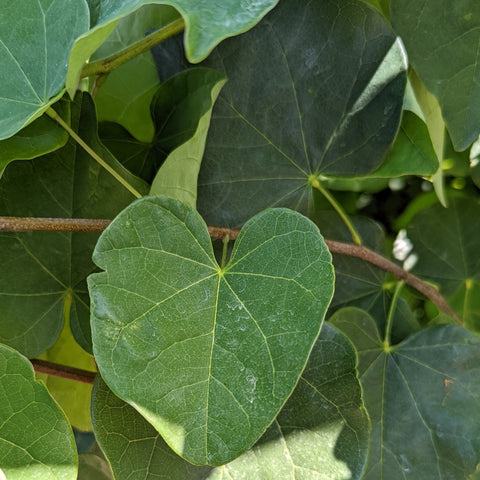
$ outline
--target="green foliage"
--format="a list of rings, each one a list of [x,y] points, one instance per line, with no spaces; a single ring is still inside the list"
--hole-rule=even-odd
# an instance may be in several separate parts
[[[67,0],[0,0],[0,287],[0,479],[184,480],[217,479],[471,479],[480,472],[480,272],[479,249],[480,121],[478,52],[480,11],[477,0],[321,0],[231,0]],[[77,458],[71,427],[95,434],[96,444]],[[35,216],[43,228],[53,223],[58,230],[37,231]]]
[[[286,210],[268,210],[247,222],[238,238],[228,263],[218,267],[206,226],[196,211],[166,197],[145,197],[123,211],[101,236],[94,254],[94,262],[106,272],[89,276],[89,289],[92,300],[92,332],[95,357],[103,377],[119,396],[135,406],[157,429],[173,449],[194,464],[220,465],[235,458],[254,443],[273,420],[293,389],[316,339],[333,292],[333,271],[329,253],[315,225],[297,213]],[[274,255],[276,262],[261,261]],[[133,352],[135,360],[125,353]],[[162,377],[161,383],[151,380]],[[179,327],[184,322],[189,328]]]

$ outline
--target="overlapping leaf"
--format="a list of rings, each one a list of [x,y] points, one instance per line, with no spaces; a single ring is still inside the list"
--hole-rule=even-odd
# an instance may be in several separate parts
[[[12,161],[19,160],[32,159],[49,153],[64,146],[68,139],[68,134],[61,126],[47,116],[42,116],[9,138],[0,141],[0,178],[6,166]],[[56,103],[56,111],[65,122],[70,123],[70,101],[61,101]]]
[[[89,12],[86,0],[20,0],[16,1],[0,0],[0,140],[10,137],[41,114],[62,95],[67,71],[69,52],[74,40],[89,28]]]
[[[356,347],[359,357],[359,370],[366,407],[372,422],[372,442],[365,480],[419,478],[463,480],[474,472],[480,460],[480,387],[478,380],[480,372],[480,340],[473,334],[464,329],[450,325],[430,327],[415,334],[394,347],[384,344],[374,320],[363,310],[348,308],[336,313],[331,322],[349,337]]]
[[[11,480],[19,480],[39,478],[43,480],[75,480],[77,472],[77,455],[72,430],[64,414],[49,394],[43,383],[35,380],[33,368],[29,362],[16,351],[0,344],[0,478]]]
[[[408,0],[390,0],[391,16],[394,27],[404,41],[410,61],[429,91],[437,97],[456,150],[464,150],[477,138],[480,131],[480,55],[478,47],[480,40],[480,3],[476,0],[458,0],[453,3],[448,0],[426,0],[421,2]]]
[[[197,178],[201,162],[212,109],[219,92],[225,82],[223,75],[214,70],[203,67],[198,67],[181,72],[171,78],[159,87],[150,106],[151,114],[155,127],[155,134],[153,140],[147,144],[139,142],[118,125],[110,123],[102,123],[100,133],[105,144],[128,169],[152,183],[151,194],[164,194],[195,206]]]
[[[155,430],[135,410],[115,396],[101,380],[97,380],[93,397],[93,417],[98,441],[111,462],[117,479],[123,478],[133,470],[140,473],[148,480],[161,476],[178,480],[215,479],[273,478],[277,479],[301,477],[307,479],[321,478],[354,480],[360,478],[366,461],[369,439],[369,423],[362,406],[359,384],[356,378],[356,355],[352,347],[336,329],[325,324],[298,385],[275,421],[255,447],[227,465],[218,468],[195,467],[173,453]]]
[[[101,85],[95,98],[99,121],[107,121],[119,123],[125,128],[137,139],[144,142],[150,142],[154,135],[154,126],[149,113],[150,103],[159,85],[160,79],[150,50],[139,55],[112,71]],[[141,39],[153,28],[158,28],[178,18],[179,14],[170,7],[159,5],[147,5],[122,19],[108,38],[92,56],[91,61],[95,61],[116,53]]]
[[[256,28],[244,35],[222,43],[208,59],[206,64],[224,71],[229,81],[216,102],[199,181],[199,208],[208,223],[235,226],[240,225],[257,212],[268,206],[285,206],[307,213],[312,206],[311,182],[320,175],[363,175],[378,167],[392,144],[399,125],[406,79],[406,61],[402,47],[384,18],[362,2],[338,0],[315,2],[287,0],[274,9]]]
[[[49,232],[7,233],[0,234],[0,261],[3,266],[0,282],[0,341],[18,349],[27,356],[36,356],[54,344],[62,328],[65,304],[71,300],[70,320],[75,336],[85,350],[91,349],[89,317],[89,302],[85,279],[94,269],[91,256],[98,235],[93,233],[61,233]],[[5,216],[91,218],[111,218],[133,200],[133,196],[81,149],[71,141],[62,149],[31,161],[14,162],[8,166],[0,182],[0,214]],[[145,184],[122,168],[105,148],[98,141],[94,108],[91,98],[84,94],[83,100],[72,106],[72,126],[100,155],[140,190],[146,191]]]
[[[232,1],[212,4],[211,0],[114,0],[106,2],[91,2],[90,7],[94,9],[93,19],[97,22],[89,32],[78,39],[72,50],[67,81],[67,89],[76,89],[79,75],[84,63],[103,42],[111,32],[119,20],[132,13],[144,5],[150,4],[165,5],[173,7],[181,14],[185,22],[185,48],[188,59],[194,64],[204,59],[219,42],[228,37],[245,32],[253,26],[270,10],[277,4],[278,0],[258,0]]]
[[[92,333],[95,357],[103,377],[115,393],[133,406],[155,426],[174,450],[192,463],[218,465],[228,462],[252,446],[273,420],[295,386],[318,334],[333,291],[333,272],[330,255],[316,226],[298,213],[283,209],[265,211],[249,221],[236,241],[229,263],[223,267],[218,267],[205,223],[193,208],[166,197],[147,197],[136,202],[123,211],[101,236],[94,254],[94,262],[106,272],[89,276],[89,289],[92,300]]]
[[[480,332],[480,313],[478,297],[475,293],[480,290],[480,257],[478,253],[480,248],[480,242],[478,225],[480,221],[480,208],[474,199],[464,198],[450,198],[450,206],[447,210],[438,204],[417,214],[407,229],[409,237],[413,245],[413,251],[418,255],[418,260],[413,270],[417,274],[441,286],[442,293],[452,298],[452,305],[463,320],[471,328]]]

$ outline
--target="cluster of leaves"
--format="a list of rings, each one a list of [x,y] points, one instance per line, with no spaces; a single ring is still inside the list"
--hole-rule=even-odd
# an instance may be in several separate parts
[[[480,235],[480,140],[480,3],[476,0],[317,0],[251,0],[216,2],[209,0],[0,0],[0,216],[0,262],[0,479],[218,479],[222,478],[435,479],[473,479],[480,460]],[[362,245],[386,257],[398,232],[397,257],[425,282],[435,285],[455,313],[455,319],[393,275],[363,259],[328,251],[326,239]],[[89,231],[8,231],[9,222],[20,217],[114,219],[102,234]],[[93,386],[34,372],[30,359],[97,372]],[[93,450],[78,455],[72,429],[96,434]],[[229,232],[224,241],[212,241],[207,224]]]

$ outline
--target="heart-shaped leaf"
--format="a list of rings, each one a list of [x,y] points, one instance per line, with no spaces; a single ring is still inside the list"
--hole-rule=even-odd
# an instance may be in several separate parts
[[[95,357],[103,377],[115,393],[133,406],[154,425],[174,450],[192,463],[219,465],[230,461],[252,446],[276,416],[295,386],[318,334],[333,291],[333,271],[330,254],[316,226],[300,214],[283,209],[265,211],[249,221],[239,235],[228,264],[221,267],[217,264],[206,225],[197,212],[191,207],[166,197],[145,197],[123,211],[101,236],[94,254],[94,262],[107,272],[89,276],[89,289],[92,301],[92,333]]]
[[[33,368],[27,359],[14,350],[0,344],[0,478],[11,480],[36,479],[49,480],[75,480],[77,476],[77,456],[73,434],[65,415],[50,396],[44,384],[35,380]]]
[[[61,97],[66,77],[69,52],[74,40],[89,28],[89,10],[85,0],[38,0],[34,2],[27,0],[0,0],[0,140],[11,136],[39,116],[53,103]]]
[[[362,405],[360,386],[356,376],[356,354],[352,346],[340,332],[328,324],[324,324],[320,336],[313,349],[306,368],[296,388],[277,418],[257,444],[250,450],[230,463],[218,468],[195,467],[173,453],[155,429],[132,408],[113,394],[101,379],[97,377],[92,400],[92,415],[97,439],[111,463],[117,478],[123,478],[131,471],[142,472],[144,480],[151,480],[167,472],[173,480],[212,480],[226,478],[237,479],[296,478],[299,472],[309,472],[308,478],[327,478],[331,480],[360,479],[366,460],[369,441],[369,422]]]
[[[348,308],[338,311],[330,321],[349,337],[356,347],[359,357],[359,370],[366,407],[372,422],[372,442],[365,480],[376,480],[380,478],[397,479],[463,480],[473,473],[480,459],[480,338],[464,329],[451,325],[430,327],[413,335],[403,342],[394,346],[384,344],[376,325],[375,320],[364,311],[354,308]]]
[[[478,66],[480,60],[478,47],[480,42],[480,3],[476,0],[457,0],[453,3],[449,0],[426,0],[420,1],[390,0],[392,24],[404,41],[411,63],[429,91],[435,95],[439,102],[446,123],[456,149],[464,150],[477,138],[480,131],[480,73]]]
[[[209,224],[239,226],[258,211],[270,206],[285,206],[310,215],[313,206],[312,185],[315,181],[323,182],[320,175],[360,175],[368,173],[380,165],[391,146],[399,126],[406,80],[406,60],[402,46],[386,21],[380,14],[361,2],[349,0],[329,0],[318,2],[303,0],[284,0],[257,26],[246,34],[223,42],[206,61],[206,65],[222,70],[229,80],[221,93],[215,106],[199,179],[199,209]]]

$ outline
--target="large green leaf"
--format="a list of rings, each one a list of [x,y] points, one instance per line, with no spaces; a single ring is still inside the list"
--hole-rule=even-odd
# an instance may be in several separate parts
[[[273,420],[295,386],[318,334],[333,291],[333,269],[330,255],[316,226],[298,213],[283,209],[265,211],[248,222],[237,239],[228,265],[218,267],[207,228],[199,214],[191,207],[166,197],[147,197],[136,202],[123,211],[101,236],[94,254],[94,262],[106,272],[89,276],[89,289],[92,301],[92,335],[96,360],[103,377],[115,393],[133,406],[156,427],[173,449],[192,463],[219,465],[231,460],[252,446]]]
[[[353,341],[359,356],[359,370],[366,407],[372,422],[372,442],[365,480],[376,480],[380,478],[397,479],[463,480],[473,473],[480,460],[480,384],[478,380],[480,373],[480,339],[465,329],[453,326],[442,326],[430,327],[415,334],[394,347],[384,344],[374,320],[363,310],[349,308],[337,312],[331,321]]]
[[[185,48],[188,59],[194,64],[204,59],[219,42],[228,37],[245,32],[253,26],[270,10],[277,4],[278,0],[249,0],[243,1],[231,0],[212,4],[211,0],[113,0],[106,2],[96,2],[94,16],[97,25],[76,41],[71,53],[67,82],[68,90],[76,88],[83,64],[91,55],[105,40],[119,20],[134,12],[144,5],[151,4],[164,5],[174,7],[182,16],[185,22]]]
[[[326,0],[322,2],[285,0],[254,29],[240,37],[223,42],[205,63],[224,71],[229,80],[216,103],[199,180],[199,208],[208,223],[237,226],[267,206],[284,206],[305,212],[312,206],[312,181],[321,180],[320,175],[359,175],[368,173],[380,165],[392,144],[399,125],[406,79],[406,60],[402,47],[384,18],[362,2],[347,0]]]
[[[219,479],[223,478],[240,479],[275,479],[296,478],[310,479],[327,478],[331,480],[344,479],[354,480],[360,478],[366,461],[369,441],[369,423],[362,405],[359,384],[356,378],[356,355],[350,343],[336,329],[324,323],[321,334],[315,345],[306,368],[295,390],[275,421],[255,447],[227,465],[217,468],[195,467],[173,453],[154,428],[145,421],[134,409],[114,395],[99,377],[94,389],[92,410],[97,438],[103,450],[111,461],[113,470],[118,479],[126,478],[131,471],[142,472],[142,478],[148,480],[163,476],[169,479],[182,480]]]
[[[480,60],[480,3],[476,0],[425,0],[420,2],[415,0],[390,0],[392,24],[404,41],[411,63],[429,91],[436,96],[440,104],[444,118],[456,149],[464,150],[475,140],[480,132],[480,71],[478,67]]]
[[[480,239],[479,235],[480,207],[474,199],[464,198],[450,198],[450,208],[446,209],[439,205],[433,206],[418,213],[410,224],[407,230],[418,260],[414,267],[413,272],[440,285],[443,294],[452,297],[452,305],[463,320],[471,328],[480,332],[480,305],[476,293],[480,288]]]
[[[150,50],[139,55],[112,71],[101,85],[95,98],[99,121],[107,121],[119,123],[137,139],[144,142],[150,142],[154,135],[154,126],[149,113],[150,103],[159,85],[159,76]],[[146,5],[130,15],[122,19],[108,38],[93,55],[90,61],[98,60],[118,52],[144,37],[153,27],[157,28],[169,23],[180,15],[170,7],[159,5]]]
[[[46,480],[75,480],[77,471],[77,457],[73,433],[64,414],[49,394],[43,383],[35,380],[32,365],[16,351],[0,344],[0,478],[11,480],[39,479]]]
[[[41,114],[62,95],[66,76],[69,52],[74,40],[89,28],[89,11],[85,0],[17,0],[13,2],[9,0],[0,0],[0,140],[10,137]]]
[[[13,347],[30,357],[36,356],[54,344],[62,328],[65,304],[71,302],[70,320],[75,336],[85,350],[91,349],[89,318],[89,301],[85,277],[94,270],[91,255],[98,235],[93,233],[67,233],[45,232],[13,233],[2,232],[0,236],[0,263],[4,266],[0,280],[0,341]],[[0,182],[0,214],[7,216],[87,218],[112,218],[135,198],[71,140],[62,149],[31,161],[14,162],[8,166]],[[124,170],[99,142],[97,136],[94,106],[89,96],[85,95],[72,105],[72,128],[102,156],[140,190],[146,191],[146,185]]]

